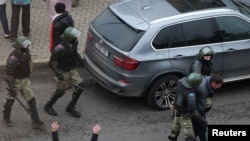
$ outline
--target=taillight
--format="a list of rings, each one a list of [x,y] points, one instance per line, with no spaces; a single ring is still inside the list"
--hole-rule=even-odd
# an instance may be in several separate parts
[[[124,57],[123,59],[116,57],[118,56],[113,56],[114,61],[116,65],[124,69],[129,70],[134,70],[138,67],[139,63],[137,60],[127,57]]]
[[[92,38],[93,38],[92,34],[88,31],[87,36],[87,41],[90,42],[91,42]]]

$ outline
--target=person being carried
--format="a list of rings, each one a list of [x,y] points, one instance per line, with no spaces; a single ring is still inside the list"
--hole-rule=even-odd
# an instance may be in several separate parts
[[[198,93],[196,96],[196,106],[199,113],[202,118],[206,119],[206,100],[208,95],[210,94],[214,94],[214,90],[221,88],[221,87],[223,83],[223,79],[221,75],[214,73],[210,76],[206,76],[205,78],[205,82],[204,80],[198,88],[197,86],[196,93]],[[207,141],[207,131],[206,127],[201,125],[201,124],[194,120],[192,120],[194,130],[195,134],[195,136],[198,136],[200,141]]]
[[[53,123],[52,121],[51,127],[52,141],[59,141],[58,132],[58,128],[60,127],[58,123],[56,122],[58,121],[54,121]],[[89,141],[97,141],[99,134],[101,130],[101,128],[99,124],[95,124],[93,128],[92,133],[91,140]]]

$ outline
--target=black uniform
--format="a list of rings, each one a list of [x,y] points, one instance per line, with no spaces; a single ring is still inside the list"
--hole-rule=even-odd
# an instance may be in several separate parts
[[[200,73],[203,75],[210,76],[213,72],[213,65],[211,61],[207,61],[202,59],[197,59],[191,64],[190,68],[189,73],[195,72]]]

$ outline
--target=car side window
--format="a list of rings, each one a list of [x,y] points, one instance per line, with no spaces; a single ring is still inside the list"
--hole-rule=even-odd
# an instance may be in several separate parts
[[[186,22],[181,24],[183,29],[183,33],[185,38],[185,44],[182,45],[184,46],[191,46],[196,45],[207,44],[219,42],[219,40],[216,35],[213,29],[213,27],[210,17],[209,19],[195,20],[196,21]],[[174,47],[176,46],[171,46]],[[177,32],[176,34],[178,34]]]
[[[221,41],[220,38],[213,28],[213,23],[212,25],[211,19],[203,19],[201,20],[197,20],[174,25],[164,28],[160,31],[158,33],[152,43],[155,48],[158,49],[172,48],[196,45],[207,44],[219,42]]]
[[[152,43],[152,45],[153,45],[155,49],[164,49],[169,48],[171,41],[171,37],[174,30],[175,32],[175,26],[168,26],[170,27],[166,27],[160,30],[157,34]]]
[[[250,23],[243,19],[238,17],[230,16],[225,16],[223,17],[217,17],[216,20],[220,30],[223,40],[224,41],[232,41],[239,40],[250,39]]]

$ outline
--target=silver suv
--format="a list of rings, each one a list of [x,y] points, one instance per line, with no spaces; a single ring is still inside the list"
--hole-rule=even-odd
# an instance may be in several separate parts
[[[222,74],[225,82],[234,81],[249,78],[250,70],[250,63],[248,59],[250,58],[250,4],[249,0],[121,0],[112,4],[91,22],[88,33],[86,43],[86,50],[84,54],[87,69],[98,83],[112,92],[119,95],[129,97],[145,97],[148,102],[155,108],[159,110],[168,110],[170,102],[174,100],[176,88],[176,81],[187,74],[191,63],[196,58],[200,48],[207,46],[211,46],[215,52],[213,62],[215,71]]]

